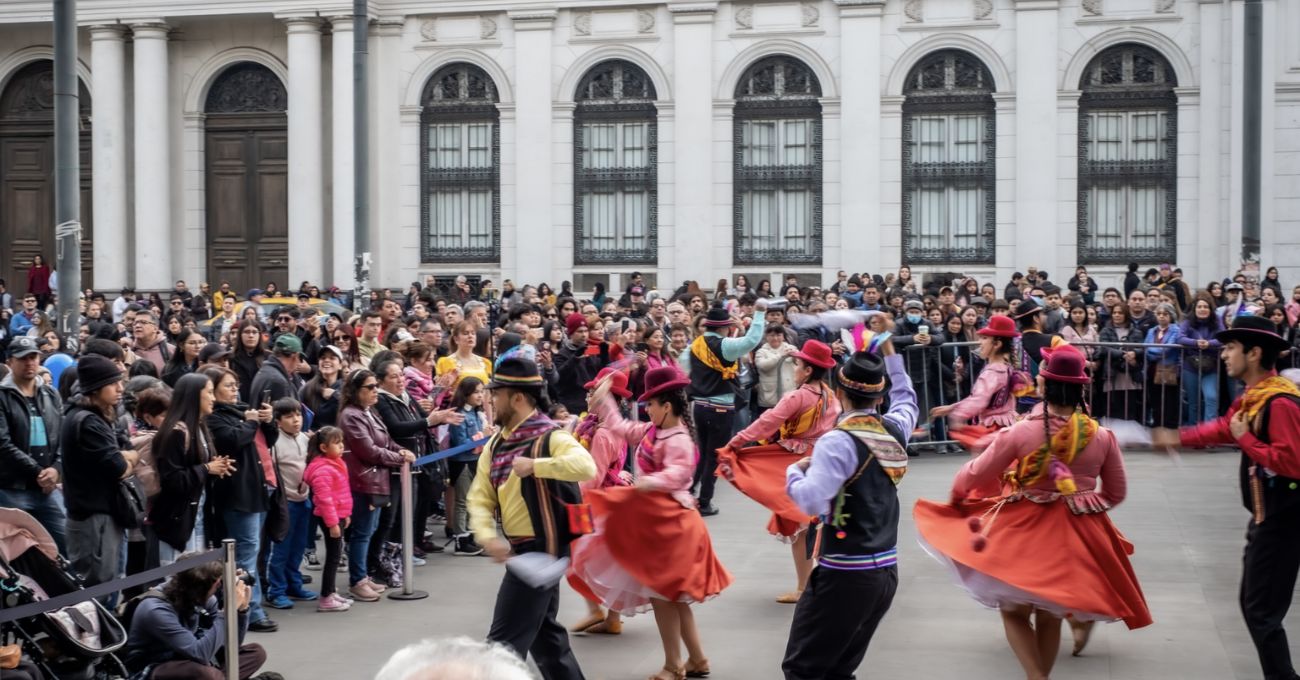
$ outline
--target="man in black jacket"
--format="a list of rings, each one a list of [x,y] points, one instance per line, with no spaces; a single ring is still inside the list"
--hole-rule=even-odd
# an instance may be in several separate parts
[[[59,445],[62,404],[57,392],[39,378],[40,352],[34,338],[19,337],[10,342],[8,364],[10,372],[0,384],[0,506],[19,509],[32,514],[53,537],[60,551],[66,554],[65,531],[66,518],[63,507],[63,497],[57,486],[62,474],[62,461]]]
[[[129,476],[139,456],[114,428],[114,413],[123,391],[122,372],[112,361],[97,355],[85,355],[77,363],[78,392],[70,402],[61,426],[60,444],[65,465],[64,490],[68,516],[67,527],[68,558],[74,571],[80,575],[88,586],[106,582],[115,578],[123,542],[123,525],[129,523],[119,502],[120,480]]]
[[[555,389],[557,400],[565,405],[572,415],[586,411],[586,384],[595,378],[601,368],[609,363],[608,343],[602,341],[596,354],[586,355],[588,331],[587,322],[581,314],[573,313],[565,320],[568,337],[562,344],[555,356],[554,364],[559,376]]]
[[[298,383],[297,372],[300,362],[304,361],[302,354],[302,343],[294,333],[283,333],[276,338],[272,348],[272,354],[264,362],[252,381],[249,392],[249,400],[258,408],[266,404],[271,404],[284,397],[296,398],[301,385]]]

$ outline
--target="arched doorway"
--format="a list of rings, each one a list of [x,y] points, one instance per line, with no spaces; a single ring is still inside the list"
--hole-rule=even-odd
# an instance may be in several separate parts
[[[281,288],[288,288],[287,169],[287,147],[286,90],[277,76],[265,66],[250,62],[239,62],[222,71],[211,86],[205,104],[207,274],[215,289],[225,280],[239,292],[274,280]]]
[[[26,273],[34,255],[39,254],[54,266],[56,257],[55,236],[54,125],[53,61],[38,59],[14,73],[0,94],[0,273],[17,299],[26,289]],[[92,254],[92,229],[90,96],[82,84],[80,90],[81,170],[81,216],[83,235],[81,258],[83,287],[94,286],[91,276]]]

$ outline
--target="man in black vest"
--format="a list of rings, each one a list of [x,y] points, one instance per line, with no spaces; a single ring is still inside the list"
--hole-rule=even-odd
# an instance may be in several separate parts
[[[1283,621],[1291,604],[1300,564],[1300,387],[1275,373],[1279,353],[1290,347],[1272,322],[1257,316],[1237,316],[1230,329],[1215,334],[1222,345],[1221,356],[1229,378],[1242,380],[1247,387],[1223,417],[1180,430],[1179,436],[1182,446],[1201,447],[1236,443],[1241,449],[1240,482],[1244,506],[1253,514],[1248,526],[1240,594],[1240,608],[1258,653],[1265,680],[1300,680],[1293,665]]]
[[[726,446],[734,432],[740,358],[757,348],[763,340],[767,299],[760,298],[755,304],[755,313],[748,331],[739,338],[727,337],[728,331],[741,320],[732,314],[720,303],[716,303],[708,310],[704,323],[707,332],[695,339],[679,358],[679,365],[691,381],[688,393],[692,403],[692,411],[701,457],[694,474],[693,492],[697,492],[700,513],[704,516],[716,515],[718,511],[711,503],[716,480],[717,449]]]
[[[804,513],[820,516],[817,562],[806,590],[798,601],[782,666],[786,680],[816,680],[854,677],[876,628],[890,606],[897,588],[897,533],[900,510],[896,487],[907,469],[907,443],[919,415],[916,398],[901,356],[896,354],[891,340],[879,346],[884,358],[868,352],[857,352],[837,371],[836,393],[843,410],[839,425],[816,441],[813,454],[788,467],[786,490]],[[884,415],[878,411],[888,384],[889,408]]]
[[[598,472],[592,457],[571,434],[559,428],[538,407],[547,386],[533,361],[523,358],[503,359],[487,388],[491,391],[494,421],[502,429],[487,442],[467,499],[471,527],[479,544],[499,563],[526,553],[547,553],[555,558],[568,557],[569,543],[578,536],[570,532],[565,506],[582,502],[577,482],[593,479]],[[570,647],[567,632],[556,620],[560,593],[559,579],[537,588],[529,584],[508,567],[499,590],[488,640],[508,645],[522,658],[531,652],[544,680],[583,680],[583,674]],[[497,534],[497,512],[505,536]]]

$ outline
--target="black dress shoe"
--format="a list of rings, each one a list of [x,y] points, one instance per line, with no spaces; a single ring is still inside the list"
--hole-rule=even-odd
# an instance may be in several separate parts
[[[699,511],[702,516],[707,517],[717,515],[719,512],[718,508],[709,503],[699,505]]]
[[[249,624],[248,629],[253,632],[274,632],[278,631],[278,624],[268,618],[265,618],[258,621],[253,622]]]

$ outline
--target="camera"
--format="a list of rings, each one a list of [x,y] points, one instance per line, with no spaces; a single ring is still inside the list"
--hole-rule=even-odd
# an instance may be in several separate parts
[[[241,570],[237,575],[237,580],[242,581],[247,587],[251,588],[255,585],[256,581],[255,577]]]

